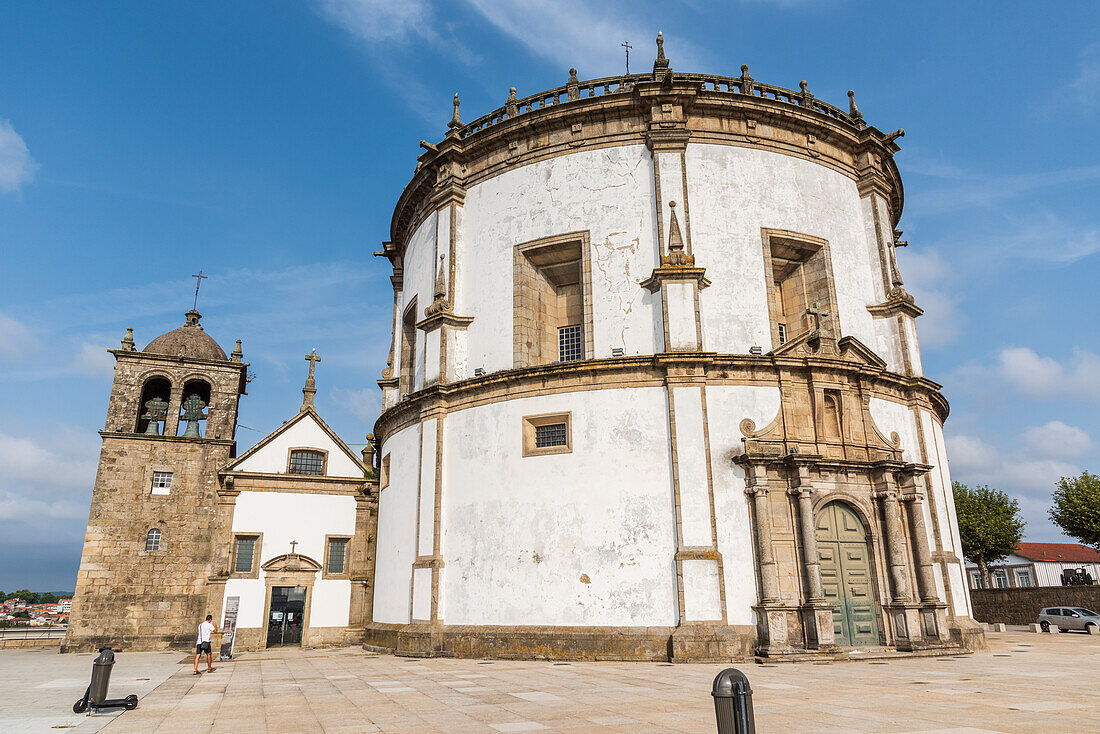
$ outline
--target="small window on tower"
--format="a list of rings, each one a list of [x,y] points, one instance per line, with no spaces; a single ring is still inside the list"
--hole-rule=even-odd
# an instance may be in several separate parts
[[[320,451],[306,450],[291,450],[289,462],[288,473],[294,474],[315,475],[323,475],[325,470],[325,453]]]
[[[173,472],[154,471],[153,474],[151,488],[151,494],[158,495],[169,495],[172,486]]]
[[[787,334],[786,325],[782,323],[777,323],[778,331],[778,338],[780,346],[786,343],[787,339]]]
[[[146,543],[145,548],[146,552],[159,551],[161,544],[161,530],[154,528],[148,531],[146,538]]]
[[[523,456],[533,456],[551,454],[568,453],[572,452],[571,413],[557,413],[523,417]]]

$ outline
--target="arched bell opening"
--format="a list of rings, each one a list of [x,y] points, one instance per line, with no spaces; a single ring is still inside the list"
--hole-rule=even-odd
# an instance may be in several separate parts
[[[874,558],[870,534],[865,523],[855,508],[844,501],[833,500],[818,509],[815,520],[815,531],[824,596],[832,608],[835,643],[844,646],[876,646],[880,644],[878,597],[875,579]]]
[[[194,379],[186,382],[183,389],[177,432],[179,436],[191,438],[201,438],[205,436],[207,417],[206,409],[209,407],[211,398],[211,387],[209,383],[198,379]]]
[[[172,387],[169,380],[160,376],[149,378],[143,387],[137,412],[135,429],[136,433],[152,435],[162,435],[162,423],[166,421]]]

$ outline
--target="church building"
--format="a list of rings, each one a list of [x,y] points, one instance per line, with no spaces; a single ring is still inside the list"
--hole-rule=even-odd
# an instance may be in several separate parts
[[[238,458],[235,439],[238,404],[249,382],[239,340],[229,358],[201,326],[199,312],[191,310],[184,325],[156,338],[138,352],[130,329],[115,355],[116,368],[77,586],[63,651],[88,651],[106,645],[124,649],[159,649],[192,646],[198,622],[210,613],[233,629],[234,651],[286,645],[359,644],[370,611],[370,548],[376,491],[370,448],[358,457],[324,422],[314,407],[316,353],[311,353],[301,406],[292,417]]]
[[[115,355],[116,369],[66,649],[86,650],[101,644],[149,649],[188,644],[205,612],[235,619],[235,646],[358,644],[399,655],[692,661],[843,655],[856,648],[944,654],[985,645],[972,616],[942,428],[950,410],[938,384],[924,374],[914,321],[922,315],[897,266],[904,189],[894,159],[903,130],[887,133],[866,122],[851,91],[845,110],[816,98],[805,80],[796,91],[755,80],[744,65],[738,77],[673,71],[659,34],[652,72],[581,81],[572,69],[565,86],[519,99],[514,87],[502,106],[464,124],[456,95],[447,134],[438,144],[422,141],[416,171],[398,199],[382,255],[393,272],[392,339],[373,442],[359,457],[330,430],[313,407],[315,353],[298,413],[244,454],[236,455],[237,409],[248,382],[239,340],[228,358],[189,311],[186,324],[137,351],[130,331]]]

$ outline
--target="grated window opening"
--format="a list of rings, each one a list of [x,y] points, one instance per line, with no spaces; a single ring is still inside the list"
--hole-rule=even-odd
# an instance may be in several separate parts
[[[572,325],[570,326],[560,327],[558,331],[559,340],[559,362],[575,361],[583,359],[583,338],[581,325]]]
[[[236,549],[234,571],[237,573],[251,573],[253,567],[256,538],[238,538],[236,544]]]
[[[322,475],[324,467],[324,453],[313,451],[291,451],[289,473],[295,474],[316,475]]]
[[[331,539],[329,542],[328,566],[327,571],[330,574],[344,574],[347,539]]]
[[[563,446],[567,445],[567,430],[565,422],[552,424],[540,425],[535,427],[535,448],[541,448]]]

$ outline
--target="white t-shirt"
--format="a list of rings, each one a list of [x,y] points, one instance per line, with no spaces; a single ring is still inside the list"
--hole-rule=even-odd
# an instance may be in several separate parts
[[[198,628],[198,633],[197,644],[210,642],[211,633],[212,633],[215,627],[211,621],[203,621]]]

